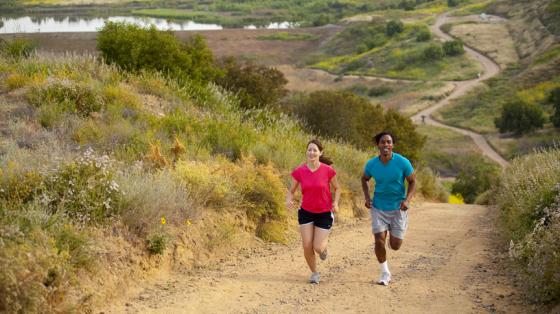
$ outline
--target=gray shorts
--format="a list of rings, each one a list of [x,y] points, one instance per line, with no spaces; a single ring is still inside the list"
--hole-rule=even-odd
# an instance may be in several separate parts
[[[383,211],[373,207],[370,210],[372,230],[373,234],[388,231],[389,231],[392,236],[403,240],[408,226],[408,212],[400,210]]]

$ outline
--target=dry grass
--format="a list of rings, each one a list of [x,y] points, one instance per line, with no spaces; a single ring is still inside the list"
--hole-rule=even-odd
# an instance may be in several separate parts
[[[505,23],[468,23],[464,24],[456,24],[452,26],[450,34],[461,39],[468,45],[484,53],[497,62],[500,66],[503,69],[512,64],[516,63],[519,59],[516,51],[514,42],[510,35]]]

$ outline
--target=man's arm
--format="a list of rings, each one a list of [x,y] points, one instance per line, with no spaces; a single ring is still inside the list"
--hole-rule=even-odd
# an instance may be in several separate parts
[[[404,201],[402,203],[401,201],[400,209],[402,210],[406,210],[409,208],[409,204],[413,197],[415,193],[416,189],[416,177],[415,173],[410,174],[412,175],[406,177],[406,179],[408,183],[407,195]]]
[[[361,179],[363,194],[364,192],[365,204],[366,208],[371,208],[371,199],[369,191],[369,187],[368,182],[371,178],[364,173]]]

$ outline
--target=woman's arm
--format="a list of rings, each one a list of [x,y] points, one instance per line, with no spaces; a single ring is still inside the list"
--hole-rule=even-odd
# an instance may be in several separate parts
[[[335,192],[335,194],[333,204],[333,211],[336,212],[338,211],[340,198],[341,196],[341,190],[336,176],[334,176],[331,180],[330,182],[332,190],[333,188]]]
[[[290,186],[287,192],[286,199],[286,206],[288,209],[292,209],[294,205],[293,198],[294,200],[294,194],[297,189],[299,186],[299,182],[296,180],[292,178],[292,181]]]

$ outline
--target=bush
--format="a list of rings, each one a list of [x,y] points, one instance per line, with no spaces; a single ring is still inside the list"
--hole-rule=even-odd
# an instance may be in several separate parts
[[[543,127],[544,119],[544,114],[542,108],[533,103],[529,104],[520,99],[517,98],[504,104],[502,108],[501,116],[494,120],[495,126],[499,129],[500,133],[513,132],[517,135],[521,135]]]
[[[443,185],[439,181],[437,177],[431,169],[426,167],[421,167],[416,171],[416,175],[418,183],[418,190],[426,199],[435,200],[442,202],[447,202],[449,197],[449,193]]]
[[[419,157],[419,152],[424,143],[425,138],[417,133],[414,125],[409,118],[405,117],[393,110],[389,110],[385,113],[380,105],[373,106],[366,100],[348,92],[332,91],[316,91],[299,100],[301,103],[295,105],[295,114],[302,120],[310,131],[316,134],[346,141],[361,149],[372,149],[375,145],[372,139],[373,135],[383,130],[388,130],[394,133],[399,140],[396,150],[412,160],[417,161]]]
[[[461,167],[461,170],[452,186],[452,193],[461,195],[466,203],[474,203],[478,195],[483,193],[493,187],[497,184],[497,179],[500,173],[500,168],[493,163],[487,161],[482,157],[478,155],[471,155]]]
[[[529,295],[537,302],[547,302],[558,303],[560,299],[560,257],[557,253],[560,249],[560,188],[558,181],[560,174],[560,149],[557,147],[550,150],[537,152],[514,160],[511,165],[501,178],[500,183],[495,189],[495,203],[500,207],[503,233],[510,244],[510,255],[517,265],[521,278],[520,282],[525,284]]]
[[[221,66],[226,74],[215,82],[220,85],[236,94],[239,99],[242,108],[261,108],[276,104],[281,98],[287,94],[285,87],[287,81],[282,72],[276,69],[257,65],[252,63],[240,64],[232,58],[226,58],[221,62]]]
[[[147,250],[152,254],[157,254],[162,255],[164,252],[166,248],[168,240],[168,236],[164,234],[158,233],[151,235],[147,238],[146,243]]]
[[[35,44],[28,40],[23,38],[16,38],[12,40],[5,40],[0,37],[0,53],[10,58],[18,59],[23,58],[27,58],[35,54],[36,50],[36,44]]]
[[[439,60],[443,58],[444,57],[444,53],[442,47],[438,44],[430,44],[430,45],[426,47],[423,51],[423,55],[425,60],[430,61]]]
[[[448,7],[454,7],[459,5],[463,0],[447,0]]]
[[[401,33],[404,29],[404,25],[401,21],[397,20],[390,20],[386,25],[386,32],[387,36],[392,37],[397,34]]]
[[[431,32],[426,28],[424,27],[417,32],[416,37],[416,41],[418,42],[422,42],[431,40],[432,36]]]
[[[114,174],[109,165],[108,156],[96,157],[91,150],[87,150],[82,156],[73,162],[66,164],[45,179],[43,192],[39,195],[40,202],[52,213],[58,213],[70,218],[77,224],[100,223],[118,214],[122,198],[122,193],[117,183],[113,180]]]
[[[458,40],[455,40],[451,41],[447,41],[443,43],[443,50],[446,56],[454,56],[464,54],[464,50],[462,41]]]
[[[62,81],[39,87],[35,87],[29,92],[27,96],[29,103],[37,107],[52,107],[49,111],[56,112],[64,112],[76,114],[82,117],[88,117],[91,113],[100,111],[106,106],[103,98],[97,90],[89,85],[84,83],[77,83]]]
[[[211,81],[221,75],[220,71],[215,67],[212,53],[201,36],[195,36],[187,43],[182,43],[169,31],[158,31],[153,25],[149,28],[143,28],[137,25],[120,22],[107,22],[97,36],[97,48],[106,62],[110,64],[115,64],[127,71],[155,70],[174,77],[203,82]]]
[[[375,86],[370,88],[368,92],[368,96],[373,97],[377,97],[382,96],[388,93],[390,93],[394,90],[390,87],[385,85],[381,85],[379,86]]]
[[[550,119],[553,124],[556,128],[560,128],[560,88],[557,88],[553,90],[552,89],[549,99],[552,104],[553,104],[554,110],[554,114],[550,116]]]

